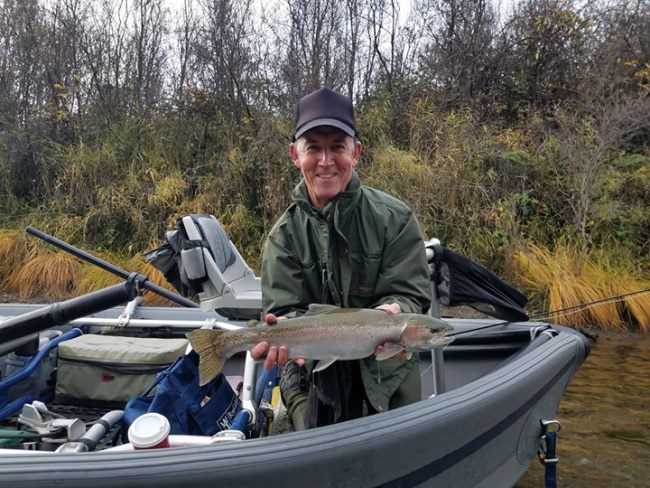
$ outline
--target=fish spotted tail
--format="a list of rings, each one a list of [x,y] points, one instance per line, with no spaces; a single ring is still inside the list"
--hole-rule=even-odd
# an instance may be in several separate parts
[[[207,384],[220,373],[224,365],[226,358],[218,355],[213,343],[215,336],[222,332],[218,330],[202,329],[197,329],[190,332],[186,335],[192,347],[199,355],[199,380],[200,386]]]

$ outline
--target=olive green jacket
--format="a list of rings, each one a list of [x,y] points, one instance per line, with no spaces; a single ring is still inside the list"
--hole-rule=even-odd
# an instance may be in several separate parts
[[[423,239],[417,220],[410,209],[401,201],[375,189],[362,186],[355,171],[346,191],[341,193],[320,212],[310,204],[305,183],[301,181],[292,194],[292,203],[271,230],[265,246],[262,265],[262,289],[264,310],[268,313],[293,316],[305,313],[310,303],[329,303],[348,308],[370,308],[393,302],[399,303],[402,312],[421,313],[430,306],[430,285]],[[390,360],[378,362],[372,357],[360,362],[362,377],[368,398],[377,411],[387,410],[390,399],[414,365],[414,361]],[[419,396],[419,392],[408,392],[410,397]]]

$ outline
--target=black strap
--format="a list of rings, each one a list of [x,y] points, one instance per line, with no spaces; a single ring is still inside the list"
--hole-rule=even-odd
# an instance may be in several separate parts
[[[558,433],[561,426],[557,420],[551,421],[542,421],[542,435],[538,451],[538,456],[542,464],[545,468],[545,488],[557,488],[557,465],[559,461],[556,452]],[[549,429],[549,425],[555,425],[558,429]]]

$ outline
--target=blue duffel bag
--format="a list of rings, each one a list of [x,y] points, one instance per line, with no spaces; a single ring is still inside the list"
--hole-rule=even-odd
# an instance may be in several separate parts
[[[130,399],[125,406],[123,421],[125,433],[136,418],[145,413],[152,412],[164,415],[170,422],[170,435],[212,435],[219,431],[229,429],[236,414],[241,407],[241,402],[223,375],[219,375],[204,386],[199,386],[198,355],[192,350],[189,354],[181,356],[167,369],[159,373],[154,381],[142,395]]]

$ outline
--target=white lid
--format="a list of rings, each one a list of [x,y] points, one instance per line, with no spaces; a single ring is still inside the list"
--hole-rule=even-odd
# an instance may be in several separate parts
[[[146,448],[152,447],[160,443],[169,435],[170,429],[170,425],[168,419],[163,415],[156,413],[146,413],[137,418],[132,424],[128,431],[128,436],[129,440],[135,447]]]

